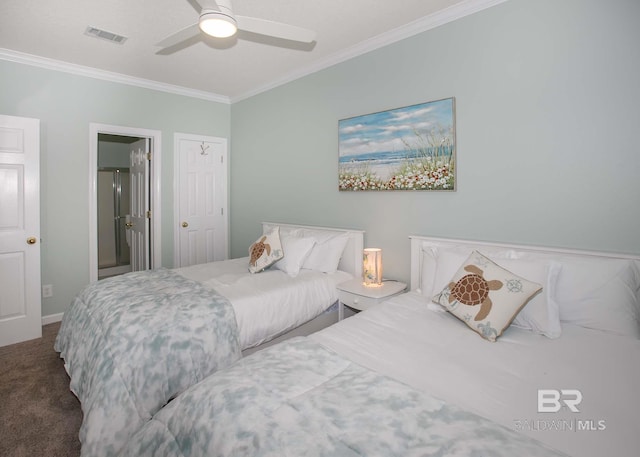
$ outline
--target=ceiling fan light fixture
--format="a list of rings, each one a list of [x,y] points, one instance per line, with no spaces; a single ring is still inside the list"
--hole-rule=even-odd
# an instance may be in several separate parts
[[[217,38],[226,38],[234,35],[237,31],[237,24],[234,18],[218,11],[213,11],[201,14],[199,22],[199,27],[204,33]]]

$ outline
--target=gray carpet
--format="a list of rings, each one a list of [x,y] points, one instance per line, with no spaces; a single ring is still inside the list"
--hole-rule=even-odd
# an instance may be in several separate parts
[[[69,378],[64,369],[63,362],[52,348],[60,323],[43,326],[43,338],[0,348],[0,456],[7,457],[77,457],[81,453],[78,432],[82,418],[80,403],[69,389]]]

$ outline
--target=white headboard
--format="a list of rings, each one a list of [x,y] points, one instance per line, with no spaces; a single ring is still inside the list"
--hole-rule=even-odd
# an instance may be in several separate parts
[[[300,225],[272,222],[262,222],[263,232],[272,227],[279,226],[281,229],[290,230],[302,229],[310,231],[316,231],[331,234],[348,234],[348,240],[338,266],[339,270],[353,274],[356,278],[362,276],[362,253],[364,246],[364,231],[360,230]]]
[[[467,247],[477,250],[484,254],[488,255],[496,251],[509,251],[506,258],[516,259],[526,257],[530,258],[556,260],[569,258],[578,259],[582,258],[627,259],[640,263],[640,255],[632,255],[617,253],[609,253],[597,251],[590,251],[548,247],[544,247],[469,240],[420,236],[410,236],[411,244],[411,290],[423,289],[421,282],[423,275],[425,249],[435,246],[444,248]]]

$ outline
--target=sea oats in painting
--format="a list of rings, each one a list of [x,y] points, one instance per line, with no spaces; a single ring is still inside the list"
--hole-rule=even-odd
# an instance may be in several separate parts
[[[339,190],[344,191],[379,190],[455,190],[455,159],[456,155],[455,128],[455,98],[449,98],[441,100],[339,120]]]

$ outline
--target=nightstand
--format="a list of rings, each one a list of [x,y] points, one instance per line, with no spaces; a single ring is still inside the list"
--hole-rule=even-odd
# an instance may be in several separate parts
[[[383,282],[381,286],[371,287],[363,285],[362,280],[358,279],[355,279],[338,284],[339,310],[339,320],[344,319],[344,307],[346,306],[355,310],[361,311],[382,302],[391,297],[400,294],[406,289],[407,285],[403,282],[387,280]]]

